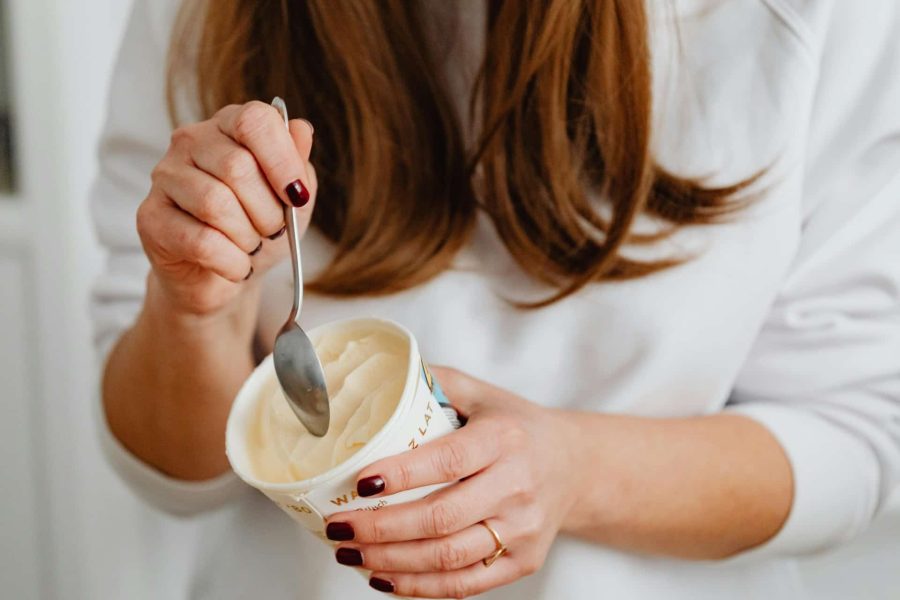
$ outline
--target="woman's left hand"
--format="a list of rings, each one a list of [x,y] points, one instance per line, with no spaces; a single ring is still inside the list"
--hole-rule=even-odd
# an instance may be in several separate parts
[[[523,578],[540,568],[578,493],[571,488],[578,480],[571,448],[571,427],[563,412],[542,407],[452,369],[434,368],[435,374],[455,407],[468,421],[465,427],[416,449],[373,463],[358,475],[358,494],[365,496],[385,495],[442,482],[458,482],[411,503],[388,505],[376,511],[355,511],[332,515],[326,529],[329,539],[344,541],[337,550],[338,562],[373,570],[370,586],[397,595],[433,598],[464,598]],[[481,560],[495,553],[495,541],[483,521],[496,531],[509,551],[488,567]]]

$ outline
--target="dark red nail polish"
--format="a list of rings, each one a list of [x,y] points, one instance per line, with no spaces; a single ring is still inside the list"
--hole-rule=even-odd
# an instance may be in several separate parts
[[[393,583],[387,580],[376,577],[371,577],[369,581],[369,585],[374,589],[381,592],[388,593],[393,593],[395,589]]]
[[[253,251],[249,252],[249,256],[254,256],[259,253],[262,249],[263,245],[263,243],[261,240],[259,244]]]
[[[361,553],[359,550],[351,548],[339,548],[336,552],[335,556],[338,563],[347,566],[361,566],[363,563],[363,558]]]
[[[282,236],[286,231],[286,226],[282,226],[280,230],[273,234],[268,236],[268,239],[273,240],[275,240]]]
[[[353,540],[355,534],[352,527],[349,523],[341,522],[336,522],[332,523],[329,523],[326,528],[326,535],[329,540],[336,541],[346,541]]]
[[[307,204],[310,198],[310,194],[301,181],[298,179],[291,183],[286,187],[285,192],[292,205],[299,208]]]
[[[385,487],[385,482],[381,476],[375,475],[359,480],[357,484],[357,492],[359,496],[366,497],[373,496],[384,491]]]
[[[249,271],[246,276],[245,275],[244,281],[248,280],[252,275],[254,271],[254,268],[251,266]]]

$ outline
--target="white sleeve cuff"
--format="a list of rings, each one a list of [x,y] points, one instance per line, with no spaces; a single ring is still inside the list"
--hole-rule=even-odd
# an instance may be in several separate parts
[[[171,515],[184,517],[194,515],[221,507],[240,494],[250,489],[231,471],[212,479],[198,482],[179,480],[165,475],[134,456],[112,433],[106,420],[101,401],[97,399],[94,403],[95,424],[104,456],[117,474],[139,497],[154,507]]]
[[[880,472],[876,458],[865,442],[850,431],[820,415],[772,402],[755,401],[728,406],[725,410],[752,418],[766,427],[782,446],[792,467],[794,483],[794,496],[790,513],[781,530],[770,540],[740,555],[741,558],[764,558],[814,553],[849,539],[864,529],[872,518],[879,501]]]

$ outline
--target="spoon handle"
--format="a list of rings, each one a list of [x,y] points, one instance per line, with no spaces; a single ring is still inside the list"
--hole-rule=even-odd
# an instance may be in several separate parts
[[[293,305],[288,320],[296,322],[301,311],[303,296],[303,281],[299,231],[296,209],[287,204],[284,210],[286,231],[290,250],[294,284]],[[272,102],[272,106],[278,110],[284,121],[285,127],[289,129],[289,122],[286,104],[280,97],[275,97]]]
[[[301,310],[303,297],[303,281],[301,257],[300,240],[298,233],[297,214],[297,209],[286,205],[285,210],[285,218],[287,238],[290,248],[291,260],[294,284],[293,287],[293,305],[288,320],[297,322]]]

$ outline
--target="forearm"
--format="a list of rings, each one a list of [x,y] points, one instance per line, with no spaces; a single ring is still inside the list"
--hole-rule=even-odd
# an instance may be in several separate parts
[[[697,559],[724,558],[767,541],[782,527],[792,505],[793,487],[791,468],[781,446],[763,426],[745,417],[723,414],[683,419],[661,419],[578,413],[565,413],[573,435],[578,477],[585,482],[577,491],[577,499],[564,525],[565,532],[625,550]]]
[[[169,309],[150,276],[145,305],[134,326],[124,334],[110,354],[104,373],[102,392],[107,421],[113,434],[137,457],[172,477],[188,480],[203,480],[222,474],[229,468],[224,450],[224,430],[231,402],[241,385],[253,368],[252,346],[258,291],[250,288],[227,312],[207,317],[179,315]]]

